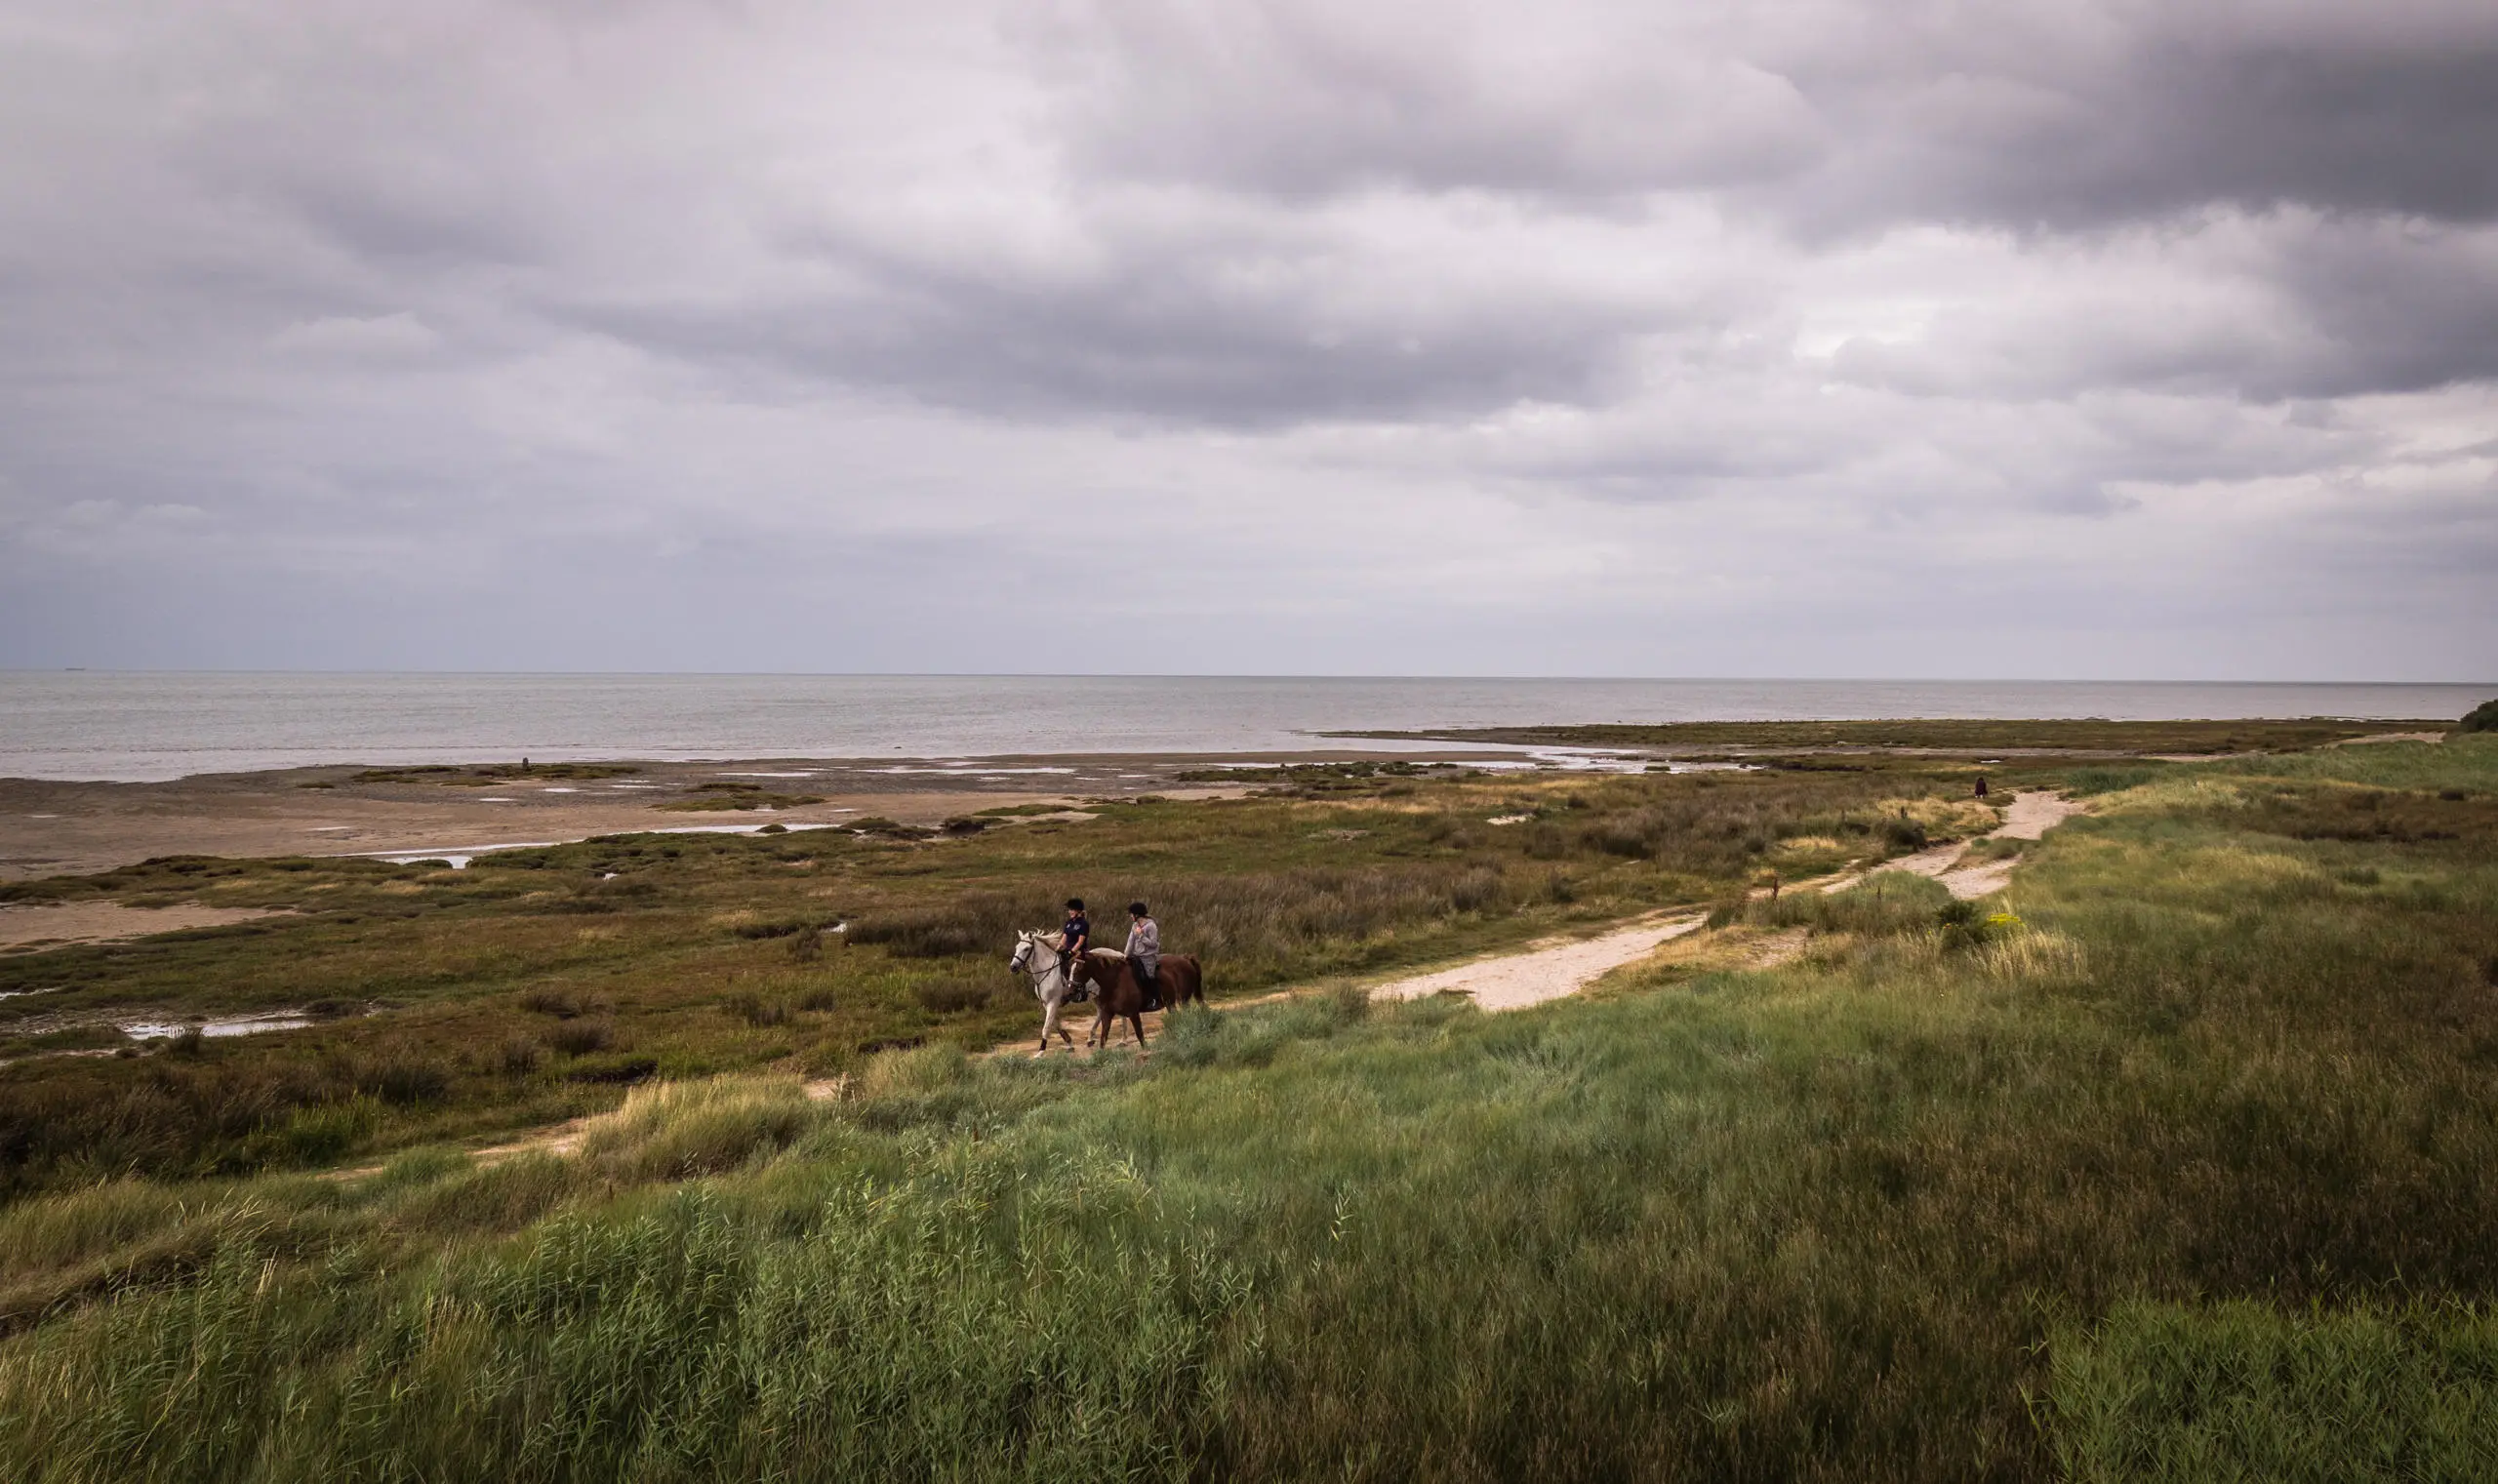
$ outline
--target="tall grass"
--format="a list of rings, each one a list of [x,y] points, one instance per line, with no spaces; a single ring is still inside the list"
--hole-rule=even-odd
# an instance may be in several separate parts
[[[2239,1300],[2212,1306],[2123,1303],[2093,1330],[2059,1337],[2053,1391],[2058,1458],[2073,1484],[2259,1479],[2276,1484],[2465,1484],[2498,1475],[2498,1323],[2483,1308],[2449,1304],[2285,1312],[2268,1304]]]
[[[1929,884],[1903,879],[1745,909],[1821,945],[1776,972],[1653,973],[1606,998],[1490,1018],[1453,1001],[1380,1008],[1344,996],[1177,1017],[1151,1062],[976,1062],[940,1043],[861,1063],[837,1103],[802,1106],[786,1082],[641,1093],[580,1161],[411,1159],[373,1182],[237,1183],[214,1207],[273,1213],[265,1229],[234,1223],[178,1272],[71,1298],[0,1347],[0,1452],[36,1479],[949,1477],[1977,1479],[2366,1476],[2389,1457],[2429,1477],[2492,1446],[2486,1307],[2498,1293],[2498,1117],[2486,1091],[2498,1016],[2483,971],[2498,951],[2498,854],[2485,839],[2305,839],[2225,800],[2387,786],[2359,757],[2292,776],[2193,768],[2117,795],[2027,852],[2008,904],[2029,927],[1955,950]],[[207,1220],[114,1189],[27,1222],[62,1263],[103,1263]],[[2498,752],[2447,752],[2431,797],[2465,804],[2498,779]]]

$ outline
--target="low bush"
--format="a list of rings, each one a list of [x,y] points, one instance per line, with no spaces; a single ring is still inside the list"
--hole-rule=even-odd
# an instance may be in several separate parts
[[[605,1020],[565,1022],[543,1032],[542,1037],[545,1044],[560,1054],[568,1056],[583,1056],[606,1049],[614,1043],[616,1033],[613,1023]]]
[[[659,1069],[658,1058],[647,1055],[605,1054],[581,1057],[563,1069],[563,1076],[568,1081],[589,1084],[631,1084],[644,1081],[656,1075]]]
[[[785,1000],[767,998],[752,992],[742,992],[728,1002],[728,1011],[750,1026],[767,1027],[787,1024],[791,1016],[791,1006]]]

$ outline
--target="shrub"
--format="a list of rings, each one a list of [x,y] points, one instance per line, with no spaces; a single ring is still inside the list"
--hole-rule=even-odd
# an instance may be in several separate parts
[[[767,1027],[785,1024],[790,1020],[791,1010],[786,1001],[765,999],[753,992],[745,992],[732,998],[728,1005],[729,1011],[752,1026]]]
[[[657,1058],[646,1055],[617,1055],[597,1058],[584,1058],[565,1071],[566,1080],[585,1083],[627,1084],[639,1082],[656,1075],[659,1065]]]
[[[1968,950],[1982,947],[2019,933],[2025,926],[2020,918],[2008,911],[1985,912],[1976,902],[1955,900],[1943,905],[1936,914],[1936,922],[1941,930],[1943,946],[1954,950]]]
[[[358,1089],[389,1103],[403,1105],[439,1100],[448,1093],[453,1078],[448,1067],[426,1056],[403,1054],[367,1065],[357,1078]]]
[[[539,1041],[523,1036],[515,1036],[505,1040],[501,1049],[500,1062],[503,1072],[512,1076],[525,1076],[535,1072],[541,1063],[544,1049]]]
[[[567,1022],[549,1029],[544,1036],[544,1043],[559,1053],[570,1056],[582,1056],[609,1048],[614,1038],[613,1023],[603,1021]]]
[[[371,1098],[361,1096],[342,1103],[297,1109],[279,1134],[285,1162],[308,1165],[327,1163],[340,1157],[378,1129],[383,1116],[381,1104]]]
[[[2460,733],[2485,733],[2498,732],[2498,698],[2480,704],[2461,719],[2454,730]]]

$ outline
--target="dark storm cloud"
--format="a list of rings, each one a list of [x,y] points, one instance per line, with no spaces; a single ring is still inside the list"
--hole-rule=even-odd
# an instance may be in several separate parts
[[[1847,145],[1829,154],[1781,200],[1797,219],[1830,230],[1921,219],[1964,220],[2053,231],[2136,221],[2224,205],[2254,212],[2289,205],[2473,223],[2498,215],[2498,11],[2476,3],[2354,6],[2168,7],[2062,12],[2067,24],[2039,23],[2050,12],[1902,12],[1900,35],[1854,57],[1800,56],[1799,85]]]

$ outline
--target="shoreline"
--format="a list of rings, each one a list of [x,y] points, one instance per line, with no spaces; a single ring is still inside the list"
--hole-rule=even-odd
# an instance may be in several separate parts
[[[594,764],[533,757],[525,774],[509,764],[473,765],[471,771],[497,770],[491,780],[432,781],[413,769],[342,764],[192,776],[160,783],[0,778],[0,883],[106,870],[157,857],[433,857],[624,833],[749,831],[777,823],[798,830],[878,818],[920,827],[988,809],[1135,797],[1216,798],[1244,794],[1263,774],[1290,765],[1407,762],[1511,770],[1540,766],[1530,750],[1423,744],[1393,751],[1316,748],[1295,753],[1018,754],[980,758],[733,758],[698,762],[644,760]],[[771,807],[734,808],[734,790],[773,802]],[[379,782],[358,777],[375,774],[412,775]]]

